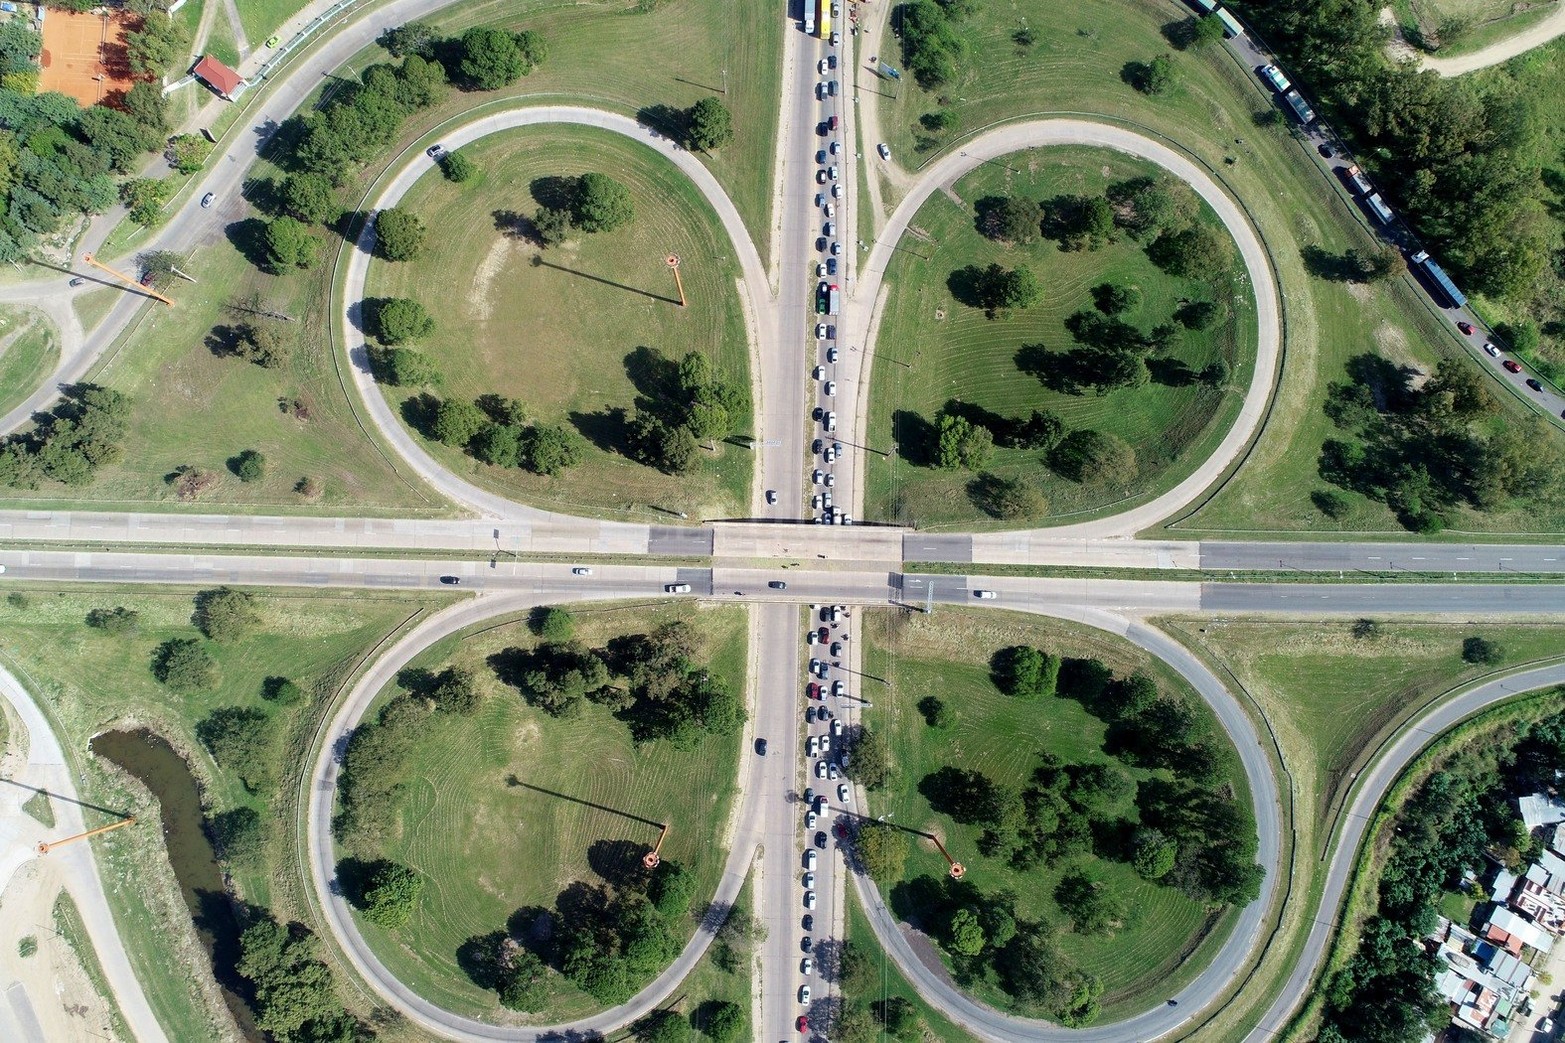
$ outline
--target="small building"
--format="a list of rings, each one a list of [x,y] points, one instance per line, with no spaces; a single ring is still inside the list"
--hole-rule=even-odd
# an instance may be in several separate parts
[[[1518,808],[1526,828],[1530,831],[1546,826],[1551,826],[1565,821],[1565,804],[1545,794],[1536,793],[1518,798]]]
[[[239,73],[210,55],[203,55],[192,70],[192,74],[222,98],[231,101],[245,85],[245,81]]]

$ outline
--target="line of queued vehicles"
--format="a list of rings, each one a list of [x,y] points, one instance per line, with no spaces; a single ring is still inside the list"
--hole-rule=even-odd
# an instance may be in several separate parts
[[[821,784],[823,792],[817,793],[813,784],[805,788],[803,796],[805,833],[813,837],[802,854],[803,905],[800,971],[805,980],[798,989],[799,1002],[807,1007],[811,1001],[810,977],[814,972],[814,912],[817,906],[816,877],[819,855],[828,845],[828,834],[817,826],[829,811],[828,794],[834,783],[838,807],[845,807],[852,799],[851,788],[841,773],[849,766],[850,756],[842,743],[846,725],[827,705],[827,697],[844,700],[849,695],[846,676],[831,678],[832,669],[841,670],[848,635],[849,610],[841,605],[811,606],[812,611],[818,611],[819,626],[806,630],[806,644],[811,654],[805,695],[806,757],[814,780]],[[835,829],[839,840],[847,835],[846,822],[839,817]],[[799,1015],[797,1027],[800,1032],[809,1032],[808,1014]]]
[[[819,186],[814,202],[822,215],[822,230],[815,243],[819,256],[815,262],[816,288],[815,363],[810,374],[818,389],[820,401],[813,409],[812,419],[821,425],[823,437],[814,438],[811,455],[820,461],[812,470],[810,507],[815,524],[852,524],[852,517],[832,502],[836,478],[831,467],[842,455],[844,445],[834,438],[838,421],[832,405],[838,389],[829,369],[840,360],[835,319],[841,308],[841,290],[836,280],[842,260],[843,248],[836,210],[845,193],[837,163],[844,149],[840,114],[833,112],[817,124],[817,135],[827,140],[815,154],[815,184]],[[833,75],[840,61],[835,49],[840,36],[831,34],[832,50],[816,62],[819,78],[814,88],[817,99],[824,104],[835,106],[840,95],[840,83]],[[835,2],[831,8],[834,17],[839,13]]]

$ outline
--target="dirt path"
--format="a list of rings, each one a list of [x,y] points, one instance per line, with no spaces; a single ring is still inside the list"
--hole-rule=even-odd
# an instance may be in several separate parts
[[[1560,3],[1554,12],[1528,29],[1469,54],[1444,58],[1436,56],[1421,56],[1421,68],[1432,70],[1443,76],[1455,76],[1496,65],[1547,43],[1565,33],[1565,3]]]
[[[237,49],[242,61],[250,55],[252,49],[248,41],[240,16],[236,0],[223,0],[228,19],[234,34]]]

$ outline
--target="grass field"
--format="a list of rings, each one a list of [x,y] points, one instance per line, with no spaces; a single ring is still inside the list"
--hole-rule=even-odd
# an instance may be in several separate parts
[[[984,197],[1018,195],[1037,200],[1064,194],[1100,195],[1110,182],[1157,174],[1161,168],[1108,150],[1063,148],[1015,154],[982,166],[955,183],[954,195],[937,191],[919,211],[887,273],[892,289],[879,332],[869,428],[871,445],[897,442],[899,459],[872,455],[866,499],[870,516],[925,526],[1016,526],[1071,519],[1152,495],[1177,481],[1216,445],[1237,413],[1254,360],[1254,298],[1241,281],[1213,287],[1166,275],[1150,262],[1141,246],[1127,238],[1097,251],[1065,251],[1049,240],[1022,247],[994,243],[976,230],[973,204]],[[1036,450],[1000,449],[990,471],[1039,487],[1048,505],[1044,515],[995,523],[972,502],[966,490],[973,473],[932,468],[927,423],[952,399],[1006,416],[1025,417],[1035,408],[1055,412],[1069,429],[1093,429],[1120,436],[1135,447],[1140,473],[1130,487],[1081,485],[1049,471]],[[1140,388],[1074,395],[1051,389],[1021,367],[1018,354],[1037,344],[1059,352],[1075,346],[1063,322],[1079,309],[1094,310],[1090,288],[1105,282],[1138,288],[1143,300],[1122,319],[1145,330],[1169,320],[1181,299],[1210,299],[1225,305],[1230,320],[1207,331],[1186,331],[1175,349],[1153,361],[1176,360],[1195,372],[1221,358],[1234,373],[1224,389],[1198,383],[1152,382]],[[997,320],[954,300],[946,281],[958,268],[992,263],[1030,266],[1045,290],[1040,303]],[[1203,220],[1222,227],[1203,204]],[[924,422],[898,418],[911,412]]]
[[[72,305],[85,331],[89,331],[95,328],[109,312],[124,291],[110,287],[102,287],[73,298]]]
[[[286,21],[307,4],[309,0],[243,0],[237,4],[243,29],[253,50],[262,50],[266,39],[280,28]]]
[[[231,645],[209,644],[223,677],[215,691],[179,694],[154,681],[148,666],[153,649],[166,638],[196,636],[191,620],[194,591],[131,587],[97,588],[18,590],[23,602],[0,601],[0,659],[40,699],[81,779],[80,799],[108,808],[125,809],[152,825],[120,830],[94,841],[109,900],[125,947],[154,1011],[172,1039],[217,1039],[220,1003],[173,876],[157,824],[159,811],[140,786],[133,788],[86,753],[89,737],[116,726],[146,726],[158,732],[186,756],[209,805],[218,811],[246,804],[271,817],[275,827],[265,866],[236,874],[235,886],[245,900],[271,905],[282,918],[306,919],[289,829],[295,810],[298,775],[310,763],[305,749],[324,704],[317,702],[275,712],[283,735],[278,794],[253,795],[211,759],[195,738],[194,725],[214,708],[232,705],[271,708],[260,696],[264,677],[289,676],[307,690],[332,694],[380,639],[422,611],[419,599],[393,594],[322,597],[296,592],[262,592],[262,627],[255,635]],[[84,626],[86,612],[121,605],[140,613],[134,633],[112,635]],[[110,820],[90,810],[85,816],[89,828]],[[189,974],[168,974],[169,966],[189,967]]]
[[[714,942],[677,989],[675,995],[681,999],[678,1008],[699,1029],[704,1026],[709,1005],[725,1002],[737,1004],[746,1014],[745,1028],[737,1038],[754,1038],[749,1029],[753,985],[758,975],[753,941],[734,946],[735,963],[728,970],[717,957],[718,943]],[[732,916],[751,916],[755,915],[753,877],[748,877],[733,905]],[[706,1040],[705,1034],[695,1039]]]
[[[1281,282],[1285,339],[1282,377],[1270,416],[1243,466],[1212,496],[1170,527],[1187,536],[1203,532],[1374,531],[1397,535],[1403,530],[1384,506],[1353,495],[1354,510],[1342,520],[1325,519],[1311,504],[1309,493],[1324,486],[1315,472],[1320,445],[1333,431],[1321,408],[1327,383],[1342,378],[1347,359],[1368,349],[1430,373],[1439,360],[1465,351],[1411,280],[1369,289],[1315,278],[1306,272],[1301,252],[1310,245],[1335,255],[1373,243],[1363,216],[1350,206],[1311,148],[1295,140],[1287,127],[1259,127],[1254,119],[1275,105],[1256,77],[1221,47],[1178,53],[1162,35],[1163,27],[1190,18],[1190,7],[1172,0],[1086,0],[1068,5],[1019,0],[1011,5],[985,5],[960,30],[981,60],[968,62],[958,80],[933,93],[921,90],[906,77],[881,98],[883,133],[906,164],[915,167],[995,121],[1042,113],[1092,113],[1131,123],[1182,148],[1217,176],[1242,203],[1263,235]],[[1459,511],[1453,531],[1534,532],[1558,528],[1551,514],[1515,509],[1483,515]],[[1148,99],[1120,81],[1122,67],[1170,51],[1178,82],[1166,95]],[[920,153],[918,117],[939,108],[944,96],[958,124]],[[1035,33],[1038,43],[1024,50],[1010,36],[1025,25]],[[1497,382],[1492,387],[1509,408],[1524,409],[1523,403]]]
[[[399,821],[383,855],[424,873],[427,887],[411,922],[394,933],[361,921],[361,928],[382,961],[412,990],[447,1009],[491,1019],[513,1020],[491,993],[474,987],[456,963],[457,948],[470,937],[499,929],[521,907],[553,908],[560,890],[577,879],[596,883],[632,849],[637,857],[657,839],[658,829],[631,817],[672,824],[662,854],[691,870],[698,882],[693,910],[700,910],[717,885],[726,853],[730,803],[735,791],[738,739],[708,741],[696,750],[678,751],[661,742],[637,750],[626,728],[603,707],[590,703],[575,719],[554,719],[527,705],[485,666],[486,656],[505,647],[535,644],[524,620],[441,642],[411,664],[437,670],[450,662],[474,667],[483,679],[489,697],[475,718],[435,718],[409,762],[409,783],[398,800]],[[592,647],[615,635],[642,632],[667,619],[688,618],[704,632],[712,670],[741,692],[745,683],[745,623],[742,611],[732,608],[698,610],[686,606],[633,609],[618,606],[575,610],[578,638]],[[556,975],[554,998],[537,1020],[554,1021],[583,1015],[597,1003]]]
[[[31,309],[11,307],[0,310],[0,413],[7,412],[31,394],[55,368],[59,357],[58,333],[44,315]]]
[[[1062,875],[1073,866],[1089,867],[1126,899],[1136,914],[1112,936],[1060,935],[1060,947],[1083,969],[1103,981],[1102,1021],[1123,1016],[1165,999],[1198,973],[1221,945],[1231,926],[1232,913],[1216,914],[1176,891],[1144,882],[1127,866],[1088,854],[1067,864],[1025,872],[977,852],[978,829],[934,813],[916,785],[925,775],[944,765],[977,768],[998,782],[1024,787],[1043,750],[1072,763],[1108,760],[1101,751],[1106,727],[1073,700],[1051,699],[1039,705],[1002,695],[989,679],[989,657],[1000,648],[1019,643],[1034,644],[1065,656],[1097,656],[1120,676],[1139,669],[1151,673],[1165,691],[1178,692],[1216,729],[1215,720],[1197,695],[1169,669],[1128,644],[1101,632],[1058,621],[1043,621],[1007,614],[942,611],[937,618],[873,613],[865,623],[865,672],[889,679],[889,693],[878,693],[865,716],[867,727],[887,729],[894,760],[893,790],[871,793],[867,814],[892,816],[903,827],[941,832],[952,855],[987,892],[1006,888],[1018,894],[1017,915],[1068,923],[1051,896]],[[918,842],[909,858],[906,880],[922,875],[943,876],[947,863],[932,844]],[[931,729],[915,707],[920,699],[935,693],[955,711],[956,722],[950,729]],[[984,1001],[1006,1006],[1004,994],[985,984],[976,993]],[[1248,802],[1248,792],[1235,766],[1236,799]],[[1138,781],[1151,773],[1143,769],[1126,767]]]
[[[1288,623],[1256,620],[1171,619],[1162,624],[1192,648],[1205,650],[1256,702],[1281,745],[1300,800],[1297,828],[1302,841],[1315,850],[1329,838],[1317,825],[1331,822],[1355,776],[1375,747],[1431,701],[1483,675],[1565,655],[1565,626],[1506,623],[1380,623],[1375,637],[1354,638],[1351,622]],[[1461,658],[1463,638],[1478,635],[1497,642],[1504,652],[1504,661],[1493,666],[1471,665]]]
[[[325,486],[317,507],[366,513],[430,514],[444,511],[439,500],[400,463],[392,465],[360,429],[356,410],[340,382],[325,330],[325,291],[322,272],[303,272],[281,277],[260,273],[228,239],[196,251],[189,264],[201,281],[194,285],[180,281],[170,292],[177,307],[149,306],[88,378],[132,396],[131,422],[121,461],[100,470],[93,484],[73,488],[50,483],[35,491],[5,489],[5,500],[110,508],[128,505],[177,505],[176,491],[166,478],[180,465],[197,466],[220,476],[216,484],[200,496],[196,506],[248,507],[293,512],[311,506],[293,490],[302,477],[314,476]],[[291,345],[290,361],[275,370],[217,354],[209,345],[211,330],[246,318],[230,305],[247,306],[253,295],[266,308],[297,319],[280,325]],[[226,461],[248,447],[260,450],[267,460],[267,475],[257,483],[241,483]],[[310,419],[300,420],[283,410],[283,401],[296,398],[307,405]]]
[[[719,442],[688,475],[669,476],[613,451],[620,423],[611,411],[633,412],[640,388],[628,373],[627,356],[646,346],[675,361],[691,350],[707,354],[715,376],[749,390],[749,347],[735,282],[740,269],[720,223],[696,190],[664,158],[620,136],[583,128],[537,126],[490,136],[462,149],[484,173],[459,186],[432,172],[423,177],[400,205],[419,214],[429,229],[464,229],[461,235],[431,236],[423,255],[408,263],[374,262],[365,291],[372,297],[412,297],[422,302],[436,322],[436,332],[422,345],[444,378],[439,395],[472,399],[490,391],[522,400],[533,420],[575,428],[583,437],[582,464],[555,478],[486,465],[427,439],[424,444],[452,469],[524,502],[574,511],[618,512],[648,504],[686,511],[692,518],[735,516],[749,506],[751,451]],[[497,214],[533,214],[539,205],[530,187],[536,179],[592,172],[608,172],[630,188],[637,213],[632,223],[615,231],[588,235],[575,231],[565,243],[542,251],[508,230]],[[690,306],[682,309],[664,259],[677,253]],[[387,396],[397,406],[420,390],[387,388]],[[734,427],[741,434],[752,430],[746,415]]]
[[[1406,33],[1409,26],[1427,41],[1439,44],[1434,53],[1446,57],[1467,54],[1526,30],[1555,12],[1559,0],[1414,0],[1397,0],[1391,5]]]

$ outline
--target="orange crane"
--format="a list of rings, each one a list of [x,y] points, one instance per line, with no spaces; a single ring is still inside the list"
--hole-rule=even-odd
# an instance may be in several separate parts
[[[950,865],[949,874],[953,880],[961,880],[965,875],[965,866],[961,863],[955,861],[937,836],[931,833],[925,833],[934,842],[944,857],[946,857]]]
[[[666,263],[673,273],[680,298],[679,305],[686,308],[687,303],[680,273],[680,267],[681,260],[679,255],[667,255]]]
[[[158,300],[171,308],[175,302],[148,286],[141,285],[138,281],[119,271],[97,261],[91,253],[85,253],[82,258],[83,262],[115,277],[134,289]]]
[[[647,870],[655,869],[660,863],[660,848],[670,828],[668,824],[663,824],[655,847],[643,857],[643,865]]]
[[[40,855],[46,854],[54,848],[133,824],[137,821],[133,815],[117,822],[112,823],[52,842],[45,841],[39,844],[37,850]]]

